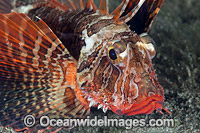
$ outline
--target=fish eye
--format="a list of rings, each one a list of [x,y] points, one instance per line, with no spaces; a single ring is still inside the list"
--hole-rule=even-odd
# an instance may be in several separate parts
[[[111,48],[109,51],[109,55],[110,59],[115,60],[117,59],[117,55],[114,49],[115,48]]]
[[[120,59],[120,56],[118,56],[126,50],[126,45],[122,42],[117,40],[113,40],[115,41],[110,42],[110,46],[108,46],[108,56],[111,61],[115,64],[119,63]]]

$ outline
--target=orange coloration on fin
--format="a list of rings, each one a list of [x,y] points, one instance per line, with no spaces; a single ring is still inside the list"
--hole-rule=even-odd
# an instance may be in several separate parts
[[[163,0],[145,0],[144,4],[142,6],[139,10],[130,20],[127,24],[129,24],[131,29],[132,30],[139,34],[144,33],[148,33],[151,26],[162,5],[162,3],[165,1]],[[136,0],[137,2],[129,2],[126,9],[124,13],[125,16],[127,14],[138,4],[136,3],[140,0]],[[131,3],[133,4],[130,4]]]
[[[77,8],[73,1],[72,0],[68,0],[68,1],[74,10],[77,10]]]
[[[138,11],[141,7],[145,1],[146,0],[140,0],[138,4],[137,3],[136,7],[133,8],[129,13],[122,17],[121,17],[118,19],[116,21],[117,24],[121,24],[126,23],[132,19],[133,17]]]
[[[161,0],[157,1],[155,0],[151,1],[153,0],[149,0],[145,3],[149,8],[147,10],[148,14],[148,18],[146,18],[147,23],[145,29],[146,32],[149,32],[149,30],[153,22],[153,21],[160,10],[161,7],[164,1],[165,0]],[[139,13],[142,14],[142,12]]]
[[[9,14],[0,14],[0,75],[4,78],[0,92],[5,96],[0,98],[0,106],[3,110],[0,110],[0,120],[3,126],[11,126],[17,131],[27,130],[32,131],[42,129],[42,127],[35,126],[27,129],[23,123],[23,119],[26,115],[31,114],[37,119],[42,115],[47,114],[51,118],[61,117],[68,118],[76,117],[80,118],[86,116],[90,111],[87,105],[81,103],[77,98],[74,90],[77,86],[76,75],[76,62],[65,47],[46,24],[41,19],[37,22],[33,22],[30,18],[23,14],[13,12]]]
[[[95,107],[102,108],[103,111],[111,110],[117,114],[122,115],[151,114],[155,109],[162,114],[164,109],[169,115],[171,113],[163,106],[164,100],[164,91],[161,85],[157,82],[157,77],[154,71],[150,56],[149,47],[152,48],[153,44],[144,42],[140,34],[148,31],[164,0],[123,0],[121,4],[109,15],[108,0],[100,0],[99,8],[97,8],[93,0],[88,0],[87,3],[83,0],[67,0],[60,2],[56,0],[26,0],[22,2],[16,1],[15,5],[9,0],[0,0],[0,32],[0,80],[0,95],[0,122],[2,126],[11,126],[17,131],[27,130],[29,133],[38,130],[45,133],[46,131],[55,132],[59,131],[63,127],[48,127],[44,128],[40,126],[38,120],[34,127],[28,129],[23,123],[23,118],[27,115],[33,115],[37,120],[43,115],[47,115],[51,118],[82,118],[88,115],[90,111],[90,107]],[[12,9],[16,11],[21,12],[25,11],[30,17],[22,13],[10,12]],[[22,11],[23,6],[28,6]],[[62,38],[66,37],[67,42]],[[148,48],[144,46],[148,43]],[[131,22],[133,26],[131,30]],[[36,21],[35,23],[30,18]]]
[[[0,13],[10,13],[12,9],[11,1],[13,0],[0,0]]]
[[[74,11],[79,10],[84,10],[86,4],[86,0],[62,0],[61,3],[61,4],[68,5],[68,10],[76,10]]]
[[[88,0],[87,4],[86,5],[85,9],[89,11],[90,10],[94,11],[95,13],[97,9],[97,8],[93,0]]]
[[[109,13],[108,0],[101,0],[100,2],[99,9],[98,10],[103,14],[108,15]]]
[[[56,0],[49,0],[51,1],[46,1],[46,4],[51,7],[56,8],[57,8],[67,11],[65,10],[69,10],[69,7],[66,5]],[[73,7],[73,6],[72,5],[72,7]]]
[[[48,6],[54,8],[55,8],[66,11],[71,9],[70,8],[70,7],[63,3],[59,1],[55,0],[39,0],[35,1],[35,0],[30,1],[26,0],[26,1],[15,1],[18,2],[17,4],[18,6],[19,2],[20,2],[21,6],[25,6],[30,5],[34,7],[35,8],[43,6]],[[15,2],[11,0],[0,0],[0,13],[10,13],[14,8],[14,10],[18,10],[16,6],[15,4],[14,6],[14,2],[16,4]],[[71,2],[70,6],[71,5],[73,9],[74,7],[74,6]]]
[[[121,16],[125,9],[128,4],[127,0],[123,0],[121,4],[110,14],[114,16],[112,17],[116,20],[119,20],[117,19]]]
[[[80,0],[80,7],[82,11],[84,8],[84,0]]]
[[[130,10],[131,10],[138,4],[140,0],[130,0],[128,4],[124,13],[126,14],[129,13],[125,11]]]

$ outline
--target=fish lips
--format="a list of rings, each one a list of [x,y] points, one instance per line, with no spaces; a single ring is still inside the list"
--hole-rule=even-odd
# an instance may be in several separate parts
[[[138,96],[134,98],[134,102],[131,104],[127,102],[126,101],[123,105],[115,106],[111,106],[111,110],[117,114],[120,115],[126,115],[131,116],[129,115],[144,114],[149,114],[153,112],[154,110],[158,110],[160,113],[160,110],[164,109],[165,111],[170,112],[163,107],[164,99],[164,91],[162,87],[158,82],[155,77],[153,78],[148,75],[145,75],[147,76],[141,78],[140,82],[136,83],[138,87]],[[134,97],[129,97],[129,98],[133,98]]]

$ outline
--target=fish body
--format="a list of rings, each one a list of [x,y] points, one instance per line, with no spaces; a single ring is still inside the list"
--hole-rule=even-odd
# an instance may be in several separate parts
[[[166,112],[170,112],[163,107],[164,97],[163,87],[159,84],[151,62],[156,53],[154,43],[148,34],[150,27],[164,0],[134,0],[124,1],[111,13],[108,12],[108,0],[101,0],[98,9],[92,0],[85,1],[73,1],[69,0],[62,3],[55,0],[48,1],[44,0],[23,2],[18,0],[8,1],[2,0],[0,8],[0,24],[0,71],[3,86],[0,88],[1,102],[0,120],[3,126],[10,126],[19,131],[24,130],[32,131],[43,129],[37,125],[32,128],[27,128],[22,124],[24,116],[30,114],[37,118],[46,115],[53,118],[82,118],[90,114],[90,107],[102,108],[103,111],[111,110],[115,113],[121,115],[149,114],[156,110],[160,112],[163,108]]]

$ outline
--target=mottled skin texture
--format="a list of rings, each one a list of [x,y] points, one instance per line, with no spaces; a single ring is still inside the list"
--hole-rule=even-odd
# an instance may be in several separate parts
[[[83,103],[88,103],[91,101],[83,101],[83,97],[88,98],[92,98],[93,106],[98,107],[101,103],[105,109],[109,109],[120,115],[125,114],[131,115],[141,113],[151,113],[154,109],[162,107],[164,95],[162,88],[157,81],[151,62],[150,53],[144,46],[140,37],[129,29],[126,24],[117,25],[113,24],[114,20],[109,18],[101,19],[102,15],[97,13],[82,11],[73,12],[65,11],[67,12],[60,11],[50,7],[47,8],[44,7],[35,9],[29,11],[28,15],[34,20],[36,15],[48,24],[48,25],[66,46],[72,56],[78,61],[77,74],[78,78],[79,94],[84,96],[78,96]],[[113,47],[113,42],[120,41],[123,48],[123,50],[114,46],[114,50],[117,51],[118,58],[116,62],[109,58],[108,51],[109,47]],[[92,35],[96,35],[94,44],[87,44],[84,37],[83,32],[85,28],[89,39]],[[88,51],[81,51],[82,47],[87,47],[87,45],[95,45]],[[120,57],[119,54],[125,51],[126,56]],[[105,27],[109,28],[100,33],[99,32]],[[133,109],[140,104],[142,106],[138,109]],[[142,104],[143,102],[149,100],[149,103]],[[155,94],[155,99],[150,97]],[[92,22],[98,20],[98,21],[93,23]]]
[[[131,39],[126,41],[122,39],[123,43],[127,49],[128,54],[125,58],[121,58],[118,63],[113,63],[111,59],[108,58],[107,49],[110,46],[107,43],[103,49],[102,47],[101,56],[96,60],[100,60],[93,64],[93,66],[98,66],[98,67],[91,69],[91,73],[86,72],[79,76],[79,81],[84,83],[82,86],[83,90],[85,91],[87,96],[92,97],[95,102],[100,103],[107,107],[113,111],[118,114],[126,114],[130,115],[129,113],[133,114],[136,113],[148,113],[152,111],[157,107],[153,105],[154,103],[155,102],[149,103],[151,107],[151,103],[153,106],[146,110],[143,107],[139,109],[139,111],[134,109],[134,105],[141,104],[153,95],[156,94],[160,96],[155,103],[162,105],[164,93],[162,88],[157,81],[155,74],[151,65],[151,62],[148,56],[148,51],[144,50],[145,56],[140,52],[141,48],[133,43],[134,41],[133,36],[129,38]],[[89,80],[89,78],[85,78],[86,76],[90,77],[94,76],[93,80]],[[135,35],[136,39],[138,37]],[[86,58],[85,60],[90,60]],[[143,110],[144,109],[144,112],[140,111]],[[117,52],[117,47],[116,50]]]

